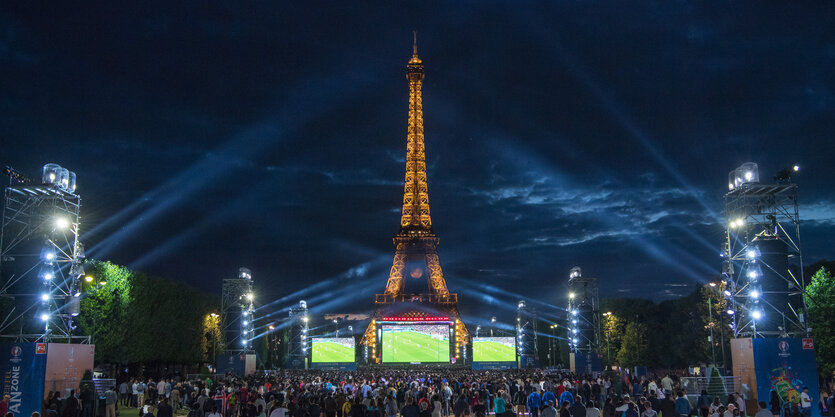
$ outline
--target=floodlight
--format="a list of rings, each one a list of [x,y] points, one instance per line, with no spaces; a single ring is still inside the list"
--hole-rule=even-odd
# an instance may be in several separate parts
[[[308,322],[309,321],[309,317],[307,316],[303,316],[302,319],[304,322]]]
[[[578,331],[576,328],[574,329],[572,329],[572,333],[576,334]]]
[[[104,286],[105,285],[107,284],[107,281],[100,281],[100,285]]]
[[[760,255],[760,253],[759,249],[755,246],[754,247],[748,248],[746,251],[746,257],[750,260],[752,260],[756,258]]]
[[[243,324],[244,326],[248,325],[248,321],[244,320],[246,321],[243,321]]]
[[[760,292],[755,289],[753,289],[749,292],[749,296],[755,299],[757,299],[758,298],[760,294],[758,293]]]
[[[757,310],[752,311],[752,315],[753,319],[757,320],[761,319],[763,315],[761,311]]]
[[[715,287],[718,285],[714,282],[710,282],[709,285],[711,287]]]
[[[93,277],[88,275],[84,277],[85,282],[91,283],[94,279]]]
[[[744,177],[746,181],[751,181],[753,178],[753,174],[751,171],[747,171],[744,173]]]
[[[42,293],[40,297],[42,301],[48,301],[50,299],[50,295],[47,293]]]
[[[727,312],[728,315],[733,315],[735,314],[734,310],[730,309],[728,309]]]
[[[579,313],[578,310],[574,309],[576,310],[572,310],[571,313],[571,314],[576,316]]]
[[[578,343],[578,339],[574,338],[576,339],[573,339],[573,343],[576,343],[574,344]]]
[[[799,170],[799,166],[798,165],[794,165],[793,167],[793,171],[796,172],[800,171]]]
[[[54,278],[54,273],[52,267],[48,266],[49,265],[44,265],[41,269],[39,274],[42,279],[46,281],[48,281]]]
[[[64,230],[68,228],[70,224],[69,220],[64,217],[57,217],[55,220],[55,227],[60,230]]]
[[[576,293],[573,292],[569,293],[569,297],[570,299],[574,299],[575,298],[575,294]]]
[[[722,293],[727,297],[733,296],[732,295],[732,293],[730,291],[726,290]]]
[[[577,320],[575,318],[573,321],[572,319],[572,324],[577,324]]]
[[[242,343],[242,345],[246,346],[247,344],[247,340],[245,339],[243,339],[241,343]]]
[[[49,320],[49,314],[47,313],[41,313],[39,317],[40,317],[41,321],[43,321],[45,322]]]
[[[255,298],[254,297],[253,293],[248,293],[247,295],[247,299],[251,301]]]
[[[491,318],[491,323],[495,323],[496,321],[496,317],[494,316],[492,317]]]
[[[51,261],[55,259],[55,253],[51,251],[45,251],[43,255],[44,259],[47,261]]]

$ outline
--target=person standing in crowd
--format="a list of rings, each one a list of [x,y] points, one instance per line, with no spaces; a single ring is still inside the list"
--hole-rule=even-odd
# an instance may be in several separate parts
[[[597,408],[597,404],[594,401],[590,400],[587,404],[586,413],[586,417],[601,417],[601,412],[599,408]]]
[[[802,392],[800,396],[801,402],[801,412],[804,417],[811,417],[813,400],[809,393],[809,387],[803,387]]]
[[[130,402],[130,388],[126,380],[121,382],[118,389],[119,395],[119,401],[120,405],[125,406],[129,406]]]
[[[542,417],[558,417],[558,411],[554,406],[553,400],[549,400],[546,404],[546,405],[543,409],[540,415]]]
[[[527,398],[526,405],[529,416],[534,417],[538,417],[538,413],[541,406],[541,396],[535,388]]]
[[[173,409],[169,403],[167,398],[163,397],[162,395],[158,394],[161,398],[162,397],[158,407],[157,413],[157,417],[173,417]]]
[[[677,397],[675,401],[675,413],[680,417],[690,417],[691,409],[689,401],[686,397],[683,391],[677,391]]]
[[[561,403],[561,407],[559,411],[559,417],[572,417],[571,414],[569,407],[570,407],[570,403],[566,401]]]
[[[772,417],[772,413],[768,410],[768,406],[766,402],[762,401],[761,400],[758,404],[759,407],[757,412],[754,417]]]
[[[825,391],[821,391],[820,399],[818,405],[822,417],[832,417],[832,411],[829,394]]]
[[[104,394],[105,400],[105,417],[116,417],[116,413],[118,400],[118,396],[116,392],[115,387],[111,386]]]
[[[644,409],[640,416],[641,417],[657,417],[657,412],[652,408],[652,404],[648,401],[644,403]]]
[[[583,404],[583,397],[577,394],[576,400],[571,407],[572,417],[586,417],[586,408]]]

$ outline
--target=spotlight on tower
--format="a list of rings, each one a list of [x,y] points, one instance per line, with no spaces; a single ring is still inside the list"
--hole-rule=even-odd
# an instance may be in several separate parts
[[[47,293],[42,293],[40,297],[42,301],[48,301],[50,299],[50,295]]]
[[[55,227],[60,230],[66,230],[70,225],[70,223],[68,219],[64,217],[57,217],[55,220]]]
[[[754,310],[752,313],[752,318],[756,320],[760,320],[763,316],[763,313],[759,310]]]

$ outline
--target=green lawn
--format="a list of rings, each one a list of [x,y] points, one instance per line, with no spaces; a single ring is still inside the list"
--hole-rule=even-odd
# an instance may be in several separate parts
[[[312,348],[312,362],[317,363],[336,363],[355,362],[355,349],[352,347],[348,347],[338,343],[327,341],[314,341]]]
[[[511,362],[516,361],[516,354],[515,347],[493,341],[474,341],[473,346],[473,360],[477,362]]]
[[[449,339],[440,340],[428,335],[412,331],[397,331],[384,334],[383,347],[383,362],[449,362]]]

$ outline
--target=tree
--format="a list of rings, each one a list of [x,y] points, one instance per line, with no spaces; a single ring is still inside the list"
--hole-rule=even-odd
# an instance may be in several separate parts
[[[814,274],[806,287],[805,294],[807,310],[807,325],[811,327],[817,356],[819,375],[826,377],[831,375],[835,369],[835,323],[832,319],[835,315],[835,279],[829,271],[822,267]]]
[[[623,336],[622,344],[617,356],[618,362],[621,367],[630,368],[636,366],[647,364],[646,356],[647,350],[647,328],[646,324],[638,322],[629,322],[626,327],[625,333]]]

